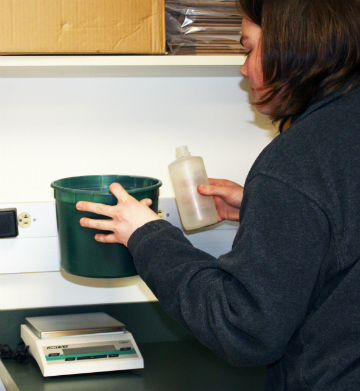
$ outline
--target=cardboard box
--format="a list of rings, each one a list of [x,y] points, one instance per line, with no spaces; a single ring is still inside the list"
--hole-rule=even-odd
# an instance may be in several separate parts
[[[0,0],[0,54],[161,54],[165,52],[165,7],[164,0]]]

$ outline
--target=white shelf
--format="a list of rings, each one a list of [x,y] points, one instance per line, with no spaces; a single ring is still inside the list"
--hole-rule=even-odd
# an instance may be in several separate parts
[[[0,55],[0,78],[43,77],[240,77],[239,69],[244,62],[244,55],[218,56],[202,56],[150,55],[146,56],[142,55],[137,56],[131,55],[79,55],[54,55],[46,56],[42,55],[34,56],[10,56]]]

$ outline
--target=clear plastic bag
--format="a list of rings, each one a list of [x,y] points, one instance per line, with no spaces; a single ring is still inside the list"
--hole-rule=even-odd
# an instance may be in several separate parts
[[[243,49],[240,44],[241,26],[241,18],[237,9],[235,1],[229,0],[166,0],[165,4],[166,14],[166,30],[168,50],[173,54],[239,54],[243,53]]]

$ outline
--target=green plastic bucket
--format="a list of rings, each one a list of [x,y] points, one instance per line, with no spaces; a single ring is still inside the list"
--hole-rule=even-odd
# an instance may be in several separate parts
[[[137,274],[130,252],[124,245],[116,243],[110,244],[97,242],[94,237],[97,232],[106,233],[108,231],[98,231],[80,226],[80,217],[87,217],[95,219],[106,219],[107,217],[87,212],[78,211],[75,206],[78,201],[88,201],[110,205],[117,205],[117,199],[109,191],[110,184],[116,182],[121,184],[127,192],[139,201],[149,197],[152,201],[151,209],[157,213],[158,207],[159,188],[163,183],[159,180],[154,178],[138,176],[100,175],[83,176],[60,179],[52,182],[51,186],[54,190],[54,196],[56,203],[57,224],[60,248],[60,256],[61,268],[68,273],[79,276],[95,278],[115,278],[132,276]]]

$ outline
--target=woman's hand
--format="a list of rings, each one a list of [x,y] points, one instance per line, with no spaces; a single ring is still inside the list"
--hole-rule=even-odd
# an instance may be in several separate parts
[[[239,220],[239,212],[243,196],[243,187],[231,181],[222,179],[217,179],[209,178],[209,185],[202,185],[198,186],[198,190],[199,194],[206,196],[213,196],[218,213],[218,221],[228,220],[237,221]]]
[[[138,201],[126,192],[124,188],[119,183],[112,183],[109,188],[111,192],[118,200],[118,205],[112,206],[96,203],[80,201],[76,204],[76,208],[81,211],[87,211],[112,218],[105,220],[97,220],[86,218],[81,218],[80,223],[83,227],[93,228],[99,230],[113,231],[113,234],[96,234],[95,239],[100,242],[107,243],[120,243],[126,246],[130,237],[135,230],[148,222],[161,218],[153,211],[149,207],[153,202],[149,199],[145,199]]]

